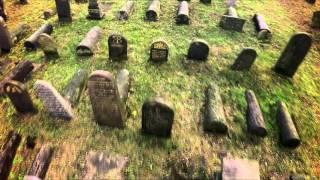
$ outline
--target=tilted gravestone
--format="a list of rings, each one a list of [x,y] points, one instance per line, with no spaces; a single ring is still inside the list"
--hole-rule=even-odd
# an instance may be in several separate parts
[[[39,36],[44,33],[45,33],[49,35],[51,34],[53,30],[53,26],[50,24],[45,24],[43,25],[27,39],[25,41],[24,46],[26,50],[36,50],[36,48],[37,48],[39,44],[38,43]]]
[[[72,20],[70,4],[69,0],[55,0],[56,6],[59,22],[65,23],[73,21]]]
[[[6,21],[7,20],[7,16],[5,11],[4,0],[0,0],[0,17],[1,17]]]
[[[225,180],[260,180],[260,176],[259,165],[258,161],[252,160],[234,158],[226,157],[222,160],[223,165],[222,166],[222,179]]]
[[[45,107],[51,116],[57,118],[61,118],[67,120],[73,119],[73,115],[72,108],[68,101],[65,100],[53,86],[49,83],[45,81],[41,80],[37,80],[35,83],[34,88],[36,92],[38,97],[43,101]]]
[[[112,74],[107,71],[97,70],[99,71],[95,71],[89,76],[88,85],[89,94],[93,112],[94,114],[94,120],[100,125],[104,125],[112,127],[123,128],[125,127],[126,114],[123,102],[121,101],[117,85]]]
[[[127,39],[119,34],[111,34],[108,39],[109,55],[109,59],[114,60],[123,60],[127,59],[127,50],[128,46]]]
[[[96,26],[95,25],[86,35],[86,36],[80,43],[77,47],[76,49],[77,53],[77,55],[82,56],[88,56],[93,55],[98,43],[102,37],[102,30],[100,27]]]
[[[232,30],[240,32],[244,31],[243,30],[244,25],[246,21],[246,20],[239,18],[237,14],[236,9],[233,7],[229,7],[227,13],[224,15],[222,17],[220,21],[220,27],[227,30]]]
[[[171,132],[174,119],[174,111],[171,106],[160,97],[156,97],[148,100],[144,102],[142,109],[142,132],[158,136],[167,137],[171,136]]]
[[[312,27],[315,28],[320,28],[320,11],[317,11],[313,13],[312,22]]]
[[[118,13],[118,19],[121,20],[128,20],[129,18],[129,17],[133,11],[134,7],[134,1],[127,1],[122,7]]]
[[[263,16],[259,14],[255,14],[252,20],[253,20],[254,24],[255,24],[255,28],[258,33],[257,36],[259,40],[269,40],[273,37],[272,36],[271,32]]]
[[[231,67],[232,70],[236,70],[240,71],[249,70],[255,61],[257,54],[255,50],[251,48],[246,48],[242,50],[242,51],[238,56],[234,63]]]
[[[306,33],[296,33],[290,40],[282,54],[278,60],[274,68],[275,72],[276,72],[285,76],[292,77],[293,77],[297,70],[300,65],[303,61],[310,49],[312,44],[312,40],[311,35],[310,35]]]
[[[3,18],[1,16],[0,19],[0,43],[1,41],[0,46],[0,51],[9,52],[11,49],[13,45],[13,43],[9,32],[6,24]]]
[[[150,50],[150,60],[154,62],[164,62],[168,61],[169,51],[169,47],[165,41],[160,40],[152,43]]]
[[[160,0],[152,0],[146,13],[146,20],[151,21],[157,21],[159,20],[160,10]]]
[[[106,15],[101,11],[101,9],[99,5],[98,0],[89,0],[88,10],[88,14],[87,18],[89,19],[98,20],[104,19],[102,18]]]
[[[203,40],[199,39],[196,39],[192,41],[189,48],[187,58],[191,60],[194,60],[203,61],[207,60],[210,50],[210,48],[207,42]]]
[[[51,36],[45,33],[43,33],[39,35],[38,42],[39,46],[43,51],[45,55],[46,59],[51,59],[58,58],[59,56],[58,50],[58,46],[56,42],[55,42]]]
[[[177,17],[176,18],[176,24],[181,25],[186,24],[184,25],[188,25],[190,24],[189,13],[189,5],[187,1],[181,1],[179,4]]]
[[[36,110],[34,106],[31,98],[27,90],[23,84],[17,81],[11,81],[13,80],[6,82],[4,85],[4,90],[6,94],[9,98],[14,106],[17,112],[22,113],[32,113],[36,112]]]

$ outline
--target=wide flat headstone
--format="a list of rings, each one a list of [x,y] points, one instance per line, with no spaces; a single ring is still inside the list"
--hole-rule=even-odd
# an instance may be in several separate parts
[[[234,63],[231,67],[232,70],[236,70],[240,71],[249,70],[253,64],[257,56],[257,54],[255,50],[251,48],[246,48],[242,50],[242,51],[238,56]]]
[[[313,13],[312,22],[312,27],[316,28],[320,28],[320,11],[317,11]]]
[[[133,11],[134,9],[134,4],[135,2],[130,0],[126,2],[122,7],[118,13],[118,19],[121,20],[128,20],[129,18],[129,17]]]
[[[235,9],[236,8],[230,7],[229,6],[227,13],[221,17],[220,23],[220,27],[221,27],[226,30],[231,30],[240,32],[244,31],[243,30],[244,25],[246,21],[247,20],[239,18]]]
[[[13,45],[10,34],[8,30],[7,26],[3,18],[1,16],[0,18],[0,43],[1,41],[0,46],[0,51],[2,51],[9,52],[11,49]]]
[[[44,33],[48,34],[49,35],[51,34],[53,30],[53,26],[50,24],[45,24],[43,25],[35,32],[28,38],[25,40],[24,45],[25,49],[28,50],[37,50],[35,49],[39,46],[38,41],[40,35]]]
[[[56,118],[60,118],[64,119],[69,120],[73,118],[73,114],[71,106],[68,101],[65,100],[53,86],[49,83],[45,81],[41,80],[37,80],[34,86],[35,92],[36,90],[37,95],[43,102],[45,107],[51,116]]]
[[[146,20],[151,21],[157,21],[159,20],[160,10],[160,0],[152,0],[146,13]]]
[[[88,10],[88,14],[87,18],[89,19],[98,20],[104,19],[103,18],[105,15],[101,10],[100,6],[98,2],[98,0],[89,0]]]
[[[119,34],[111,34],[108,39],[109,55],[109,59],[114,60],[122,60],[127,59],[127,50],[128,46],[127,43],[127,39],[121,35]]]
[[[142,132],[158,136],[167,137],[171,136],[171,132],[174,119],[174,111],[171,106],[160,97],[156,97],[148,100],[144,102],[142,109]]]
[[[57,44],[50,35],[46,34],[47,33],[43,33],[39,35],[38,42],[39,46],[43,51],[45,55],[46,59],[51,59],[59,57],[58,49],[58,45]]]
[[[125,111],[124,106],[120,98],[117,85],[111,73],[107,71],[97,70],[99,71],[95,71],[89,76],[88,85],[89,94],[93,112],[94,114],[94,120],[100,125],[106,125],[106,126],[122,128],[125,126],[126,115]]]
[[[0,0],[0,17],[1,17],[6,21],[7,20],[7,16],[5,11],[4,0]]]
[[[169,51],[169,47],[165,41],[159,40],[161,41],[156,41],[152,43],[150,50],[150,60],[154,62],[164,62],[168,61]]]
[[[187,57],[188,59],[193,60],[203,61],[207,60],[209,53],[210,49],[208,43],[205,41],[200,39],[196,39],[192,41],[189,48]]]
[[[100,27],[96,26],[95,25],[86,35],[86,36],[80,43],[77,47],[76,49],[77,53],[77,55],[82,56],[88,56],[93,55],[98,43],[102,37],[102,30]]]
[[[241,159],[236,159],[238,158],[233,159],[227,157],[223,159],[222,172],[222,179],[225,180],[260,180],[260,176],[259,165],[258,161],[253,160]]]
[[[6,94],[9,98],[14,106],[17,112],[22,113],[32,113],[36,112],[36,110],[34,106],[31,98],[27,90],[23,84],[17,81],[9,81],[4,84],[4,89]]]
[[[176,24],[181,25],[185,24],[186,25],[190,24],[189,15],[189,5],[187,1],[181,1],[179,4],[177,17],[176,18]]]
[[[312,44],[312,40],[311,35],[310,35],[306,33],[296,33],[290,40],[282,54],[278,60],[274,68],[275,72],[276,72],[285,76],[292,77],[293,77],[297,70],[300,65],[303,61],[310,49]]]
[[[55,0],[56,6],[59,22],[63,22],[61,23],[67,22],[71,22],[72,20],[70,4],[69,0]]]

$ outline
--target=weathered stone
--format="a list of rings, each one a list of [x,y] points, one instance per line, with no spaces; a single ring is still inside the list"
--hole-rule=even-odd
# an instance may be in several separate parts
[[[83,179],[89,180],[96,179],[124,179],[124,174],[123,176],[124,171],[128,164],[129,160],[127,157],[116,156],[116,157],[110,155],[102,152],[98,152],[90,151],[87,155],[86,157],[85,170]]]
[[[39,46],[43,51],[45,55],[46,59],[52,59],[57,58],[59,57],[58,48],[56,43],[51,36],[45,33],[43,33],[39,35],[38,42]]]
[[[289,77],[293,77],[297,70],[300,65],[303,61],[310,49],[312,44],[312,40],[311,35],[310,35],[306,33],[296,33],[290,40],[282,54],[278,60],[275,66],[274,70],[278,73]]]
[[[222,179],[225,180],[243,180],[247,179],[254,180],[260,180],[260,177],[259,164],[257,161],[244,159],[232,159],[227,157],[223,159],[222,172]]]
[[[19,24],[14,30],[10,32],[11,36],[11,37],[13,44],[16,44],[18,42],[26,36],[28,32],[31,28],[29,25],[25,24]]]
[[[121,20],[128,20],[130,15],[133,11],[134,7],[134,1],[127,1],[122,7],[118,13],[118,19]]]
[[[218,86],[214,84],[210,84],[206,91],[205,104],[205,112],[204,116],[203,127],[205,131],[210,131],[210,132],[226,134],[228,132],[228,128],[225,116],[223,103],[221,97]]]
[[[174,111],[168,103],[164,101],[165,100],[160,97],[156,97],[148,100],[144,102],[142,109],[142,132],[158,136],[169,137],[171,136],[171,131],[174,119]]]
[[[3,18],[1,16],[0,19],[0,43],[1,41],[0,46],[0,50],[4,52],[9,52],[11,49],[13,45],[13,43],[11,39],[11,37],[6,24]]]
[[[45,81],[41,80],[37,80],[34,86],[35,92],[36,90],[37,95],[43,102],[45,107],[51,116],[56,118],[60,118],[64,119],[69,120],[73,118],[73,114],[71,106],[68,101],[65,100],[51,84]]]
[[[71,10],[69,0],[55,0],[56,6],[59,22],[65,23],[70,22],[72,21]]]
[[[36,110],[34,106],[30,96],[27,90],[23,84],[17,81],[7,81],[4,85],[4,89],[6,94],[9,98],[14,106],[17,112],[22,113],[32,113],[36,112]]]
[[[187,1],[181,1],[179,4],[177,17],[176,18],[176,24],[181,25],[183,24],[188,25],[190,24],[189,15],[189,5]]]
[[[109,59],[114,60],[123,60],[127,59],[127,39],[119,34],[111,34],[108,39],[109,55]]]
[[[120,71],[119,71],[116,78],[116,81],[119,93],[120,99],[122,100],[123,104],[127,104],[126,103],[128,96],[131,83],[130,74],[128,70],[124,69]]]
[[[283,146],[294,148],[298,147],[300,144],[301,143],[299,135],[297,131],[294,123],[288,110],[286,106],[283,102],[279,102],[278,104],[277,115],[277,119],[280,129],[280,139]]]
[[[246,21],[246,20],[239,18],[236,11],[234,7],[229,7],[227,12],[226,14],[222,16],[220,23],[220,27],[227,30],[232,30],[240,32],[244,31],[243,30],[244,25]]]
[[[236,70],[240,71],[249,70],[255,61],[257,54],[255,50],[251,48],[246,48],[242,50],[242,51],[237,58],[234,63],[231,67],[232,70]]]
[[[157,21],[159,20],[160,10],[160,1],[158,0],[152,0],[146,13],[146,20],[151,21]]]
[[[88,73],[86,70],[80,69],[75,73],[66,87],[62,93],[66,100],[68,100],[72,106],[76,106],[77,105],[79,101],[83,91],[85,88],[86,82],[88,77]]]
[[[209,53],[210,49],[208,43],[205,41],[200,39],[196,39],[191,42],[188,52],[188,59],[193,60],[203,61],[207,60]]]
[[[43,14],[43,18],[46,20],[52,17],[57,13],[56,9],[48,9],[44,11]]]
[[[4,20],[5,22],[7,20],[7,16],[5,11],[4,0],[0,0],[0,18],[1,16]]]
[[[273,37],[272,36],[271,32],[263,16],[259,14],[255,14],[253,18],[253,21],[255,25],[256,31],[258,32],[257,36],[259,40],[269,40]]]
[[[77,53],[77,55],[82,56],[89,56],[93,55],[98,43],[102,37],[102,30],[100,27],[96,26],[95,25],[86,35],[86,36],[80,43],[77,47],[76,49]]]
[[[320,11],[316,11],[313,13],[312,22],[312,27],[315,28],[320,28]]]
[[[154,62],[164,62],[168,61],[169,51],[169,47],[165,41],[160,40],[152,43],[150,50],[150,60]]]
[[[88,10],[88,14],[87,18],[89,19],[98,20],[104,19],[102,18],[106,15],[101,11],[100,6],[98,2],[98,0],[89,0]]]
[[[88,84],[89,94],[93,112],[94,114],[94,120],[100,125],[104,125],[112,127],[122,128],[125,127],[126,114],[125,109],[120,97],[117,85],[111,73],[107,71],[98,70],[93,72],[89,77]]]
[[[39,45],[38,42],[39,36],[43,33],[45,33],[49,35],[51,34],[53,30],[53,26],[50,24],[45,24],[43,25],[27,39],[26,40],[24,44],[24,46],[26,49],[27,50],[36,50],[37,46]]]

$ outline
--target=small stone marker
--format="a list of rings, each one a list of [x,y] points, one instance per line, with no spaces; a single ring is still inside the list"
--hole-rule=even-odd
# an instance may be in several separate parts
[[[188,52],[188,54],[187,58],[191,60],[194,60],[203,61],[207,60],[209,53],[210,49],[208,43],[205,41],[200,39],[196,39],[191,42]]]
[[[39,45],[38,42],[39,36],[44,33],[48,34],[49,35],[51,34],[53,30],[53,26],[50,24],[45,24],[43,25],[27,39],[26,40],[24,44],[25,49],[28,50],[36,50],[37,46]]]
[[[128,97],[129,91],[131,84],[131,80],[129,71],[125,69],[123,69],[117,73],[116,81],[119,93],[120,98],[123,103],[123,104],[127,104],[126,103]]]
[[[320,28],[320,11],[317,11],[313,13],[312,22],[312,27],[315,28]]]
[[[88,19],[99,20],[103,19],[105,15],[101,10],[99,6],[98,0],[89,0],[88,11],[88,15],[87,17]]]
[[[299,135],[297,131],[294,123],[288,110],[286,106],[283,102],[279,102],[278,104],[277,115],[277,119],[280,129],[280,136],[281,144],[284,146],[294,148],[298,147],[300,144],[301,143]]]
[[[179,4],[177,17],[176,18],[176,24],[181,25],[186,24],[184,25],[188,25],[190,24],[189,15],[189,5],[187,1],[181,1]]]
[[[237,58],[234,63],[231,67],[232,70],[242,71],[249,70],[255,61],[257,54],[255,50],[251,48],[244,48]]]
[[[12,43],[11,37],[6,24],[3,18],[1,16],[0,19],[0,43],[1,41],[0,46],[0,51],[2,51],[9,52],[11,49],[13,45],[13,41]]]
[[[41,80],[37,80],[34,86],[35,92],[36,90],[37,95],[43,102],[45,107],[51,116],[57,118],[61,118],[67,120],[69,120],[73,118],[73,114],[71,106],[59,93],[51,84],[45,81]]]
[[[142,132],[149,134],[150,134],[163,137],[169,137],[171,136],[171,132],[174,119],[174,111],[168,103],[164,101],[164,99],[160,97],[156,97],[148,100],[144,102],[142,109]]]
[[[240,159],[237,158],[233,159],[227,157],[223,159],[222,172],[222,179],[225,180],[260,180],[259,162],[258,164],[258,162],[254,160]]]
[[[278,60],[274,68],[275,72],[289,77],[293,77],[298,68],[303,61],[310,49],[312,44],[312,40],[311,35],[310,35],[306,33],[296,33],[290,40],[282,54]]]
[[[108,39],[109,55],[109,59],[114,60],[126,60],[127,58],[127,39],[121,35],[119,34],[111,34]]]
[[[240,32],[244,31],[243,30],[244,25],[246,21],[246,20],[239,18],[237,14],[236,9],[233,7],[229,7],[227,12],[226,14],[222,16],[220,23],[220,27],[227,30],[232,30]]]
[[[123,6],[118,13],[118,19],[121,20],[128,20],[130,15],[133,11],[134,7],[134,1],[127,1]]]
[[[66,23],[70,22],[72,21],[71,10],[69,0],[55,0],[56,6],[59,22]]]
[[[269,40],[273,37],[272,36],[271,32],[263,16],[259,14],[255,14],[253,18],[253,23],[254,21],[256,31],[258,32],[257,36],[259,40]]]
[[[86,35],[86,36],[80,43],[77,47],[76,49],[77,53],[77,55],[82,56],[89,56],[93,55],[98,43],[102,37],[102,30],[100,27],[96,26],[95,25]]]
[[[11,81],[13,80],[9,81],[4,84],[4,88],[5,92],[11,101],[15,108],[17,112],[22,113],[32,113],[36,112],[36,110],[34,106],[30,96],[27,90],[23,84],[17,81]]]
[[[169,51],[169,47],[165,41],[160,40],[152,43],[150,50],[150,60],[154,62],[164,62],[168,61]]]
[[[57,13],[56,9],[48,9],[44,11],[43,13],[43,17],[46,21],[47,20],[53,16]]]
[[[126,114],[125,109],[120,97],[117,85],[111,73],[107,71],[98,70],[93,72],[89,77],[88,84],[89,94],[95,121],[100,125],[104,125],[112,127],[123,128],[125,127]]]
[[[205,131],[209,131],[215,133],[220,133],[225,134],[228,132],[228,128],[225,116],[223,103],[221,97],[218,86],[214,84],[211,84],[207,89],[205,95],[206,93],[205,100],[205,112],[204,116],[203,127]]]
[[[146,20],[151,21],[157,21],[159,20],[160,10],[160,0],[152,0],[146,13]]]
[[[3,0],[0,0],[0,18],[1,16],[4,20],[5,22],[7,20],[7,16],[5,11],[4,2]]]
[[[43,51],[45,55],[46,59],[54,59],[59,57],[58,48],[56,42],[54,41],[52,37],[45,33],[43,33],[39,35],[38,42],[39,46]]]

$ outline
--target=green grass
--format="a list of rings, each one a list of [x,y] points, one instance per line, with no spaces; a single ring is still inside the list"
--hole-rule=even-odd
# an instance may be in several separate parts
[[[47,175],[48,179],[77,179],[81,177],[86,153],[90,150],[98,150],[129,157],[130,162],[125,174],[128,179],[139,179],[159,177],[170,177],[173,164],[183,163],[189,168],[188,163],[199,162],[199,157],[206,160],[206,171],[199,170],[198,177],[210,177],[213,172],[220,169],[220,163],[217,153],[224,150],[237,157],[255,159],[259,161],[262,178],[284,176],[292,172],[299,173],[314,174],[312,167],[320,158],[319,146],[320,80],[318,76],[319,68],[315,66],[319,53],[312,49],[293,80],[280,77],[271,70],[291,36],[300,30],[279,1],[241,1],[237,8],[240,17],[247,19],[244,33],[225,31],[218,27],[220,16],[225,10],[224,2],[219,0],[208,6],[195,1],[191,2],[191,26],[177,26],[174,19],[178,2],[173,0],[163,0],[160,21],[155,23],[144,22],[144,15],[149,1],[136,1],[135,11],[127,22],[120,22],[115,19],[115,14],[126,0],[117,0],[102,21],[90,21],[86,19],[87,4],[72,4],[73,24],[59,25],[56,17],[49,20],[55,27],[52,35],[59,45],[60,58],[54,62],[45,62],[43,54],[40,50],[33,52],[23,52],[22,40],[6,58],[15,61],[26,59],[36,63],[45,63],[45,67],[34,75],[26,84],[40,113],[33,116],[17,116],[13,107],[8,99],[2,99],[2,106],[0,131],[4,132],[0,135],[1,145],[9,129],[15,129],[25,137],[29,135],[36,135],[38,139],[38,150],[43,143],[51,143],[55,148],[55,153]],[[122,68],[127,68],[133,76],[133,83],[128,102],[129,114],[125,130],[100,127],[94,123],[88,92],[84,93],[79,105],[74,109],[76,116],[70,123],[50,118],[45,111],[42,104],[35,96],[32,84],[38,79],[43,79],[51,83],[61,92],[72,76],[80,67],[89,70],[106,70],[115,73]],[[158,95],[162,96],[173,104],[175,112],[175,119],[171,139],[163,139],[141,134],[141,108],[145,99]],[[201,126],[201,109],[203,104],[205,87],[211,82],[219,84],[230,129],[230,136],[224,137],[204,133]],[[289,150],[279,146],[278,129],[275,117],[276,103],[279,99],[284,101],[295,118],[303,144],[296,150]],[[246,89],[254,90],[261,106],[269,135],[264,140],[250,136],[246,131],[246,121],[245,117],[246,105],[244,94]],[[44,21],[39,18],[43,9],[54,6],[54,2],[33,0],[29,5],[16,7],[23,15],[9,21],[9,28],[13,28],[20,21],[29,22],[35,31]],[[121,32],[129,41],[129,61],[118,63],[108,61],[107,36],[113,32]],[[100,26],[105,33],[94,56],[87,58],[76,57],[75,47],[93,26]],[[184,59],[192,38],[202,38],[211,45],[211,52],[207,63],[184,63]],[[234,72],[229,68],[243,47],[252,47],[258,51],[258,58],[250,72]],[[250,18],[256,12],[263,13],[273,33],[273,41],[269,44],[263,44],[258,41]],[[166,40],[170,47],[170,55],[168,63],[158,65],[148,62],[150,44],[160,38]],[[36,150],[23,159],[23,147],[20,146],[11,175],[11,179],[22,178],[30,166]],[[13,4],[13,0],[6,4]]]

